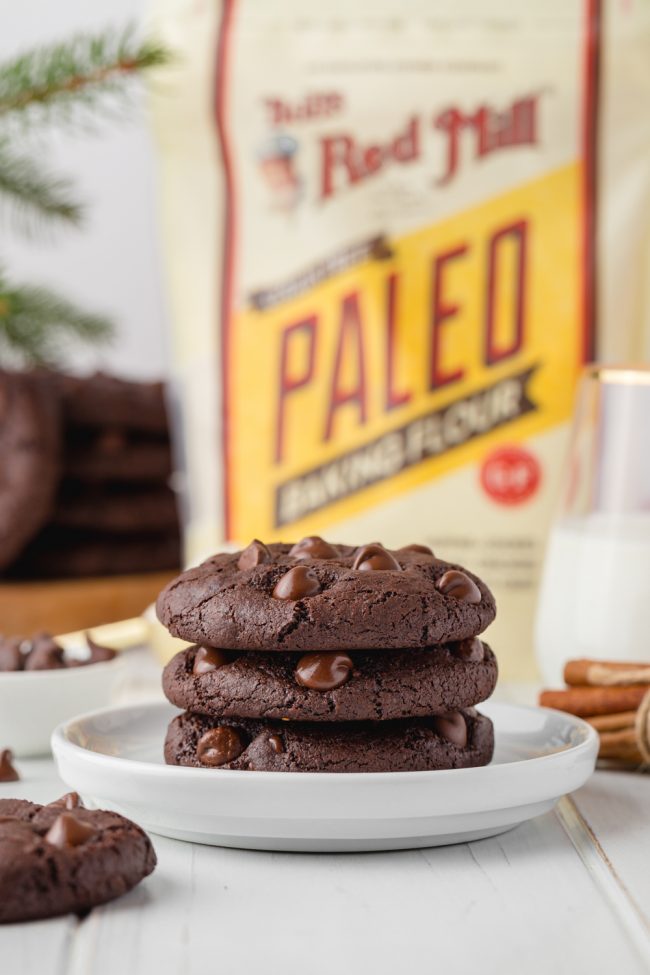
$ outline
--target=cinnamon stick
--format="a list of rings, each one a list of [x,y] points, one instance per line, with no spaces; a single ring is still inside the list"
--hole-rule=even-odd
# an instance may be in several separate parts
[[[587,686],[583,687],[572,687],[566,690],[546,690],[541,692],[539,700],[540,705],[564,711],[582,717],[590,717],[618,713],[637,709],[648,690],[647,684],[638,686],[606,687]]]
[[[623,761],[641,765],[643,760],[638,747],[635,729],[630,729],[603,733],[600,734],[600,743],[598,757],[602,759]]]
[[[587,685],[594,686],[631,685],[650,684],[650,664],[635,662],[603,661],[583,658],[568,661],[564,670],[564,679],[567,685],[574,686],[582,686]]]
[[[598,732],[616,731],[635,727],[636,715],[637,711],[628,711],[624,712],[606,715],[585,717],[585,720],[593,726]]]

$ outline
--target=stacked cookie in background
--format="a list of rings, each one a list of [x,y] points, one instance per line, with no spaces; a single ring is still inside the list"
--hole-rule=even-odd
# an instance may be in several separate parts
[[[414,544],[392,552],[376,543],[363,546],[333,545],[314,535],[294,545],[253,542],[240,553],[219,554],[178,577],[159,595],[158,616],[171,633],[196,645],[177,654],[164,670],[163,685],[167,698],[185,711],[171,721],[164,747],[166,763],[207,768],[299,772],[382,772],[461,768],[488,764],[493,752],[493,724],[473,707],[493,693],[498,669],[492,650],[477,637],[495,617],[495,602],[484,582],[465,570],[437,559],[428,547]]]
[[[2,460],[0,479],[0,571],[12,565],[33,537],[51,516],[61,467],[61,433],[60,404],[52,383],[28,374],[13,372],[0,372],[0,449]]]
[[[165,570],[180,565],[180,529],[175,495],[169,484],[173,466],[163,385],[159,383],[135,383],[100,374],[82,378],[50,373],[31,376],[32,388],[50,396],[52,415],[58,415],[57,447],[51,451],[56,457],[56,471],[48,470],[56,480],[52,500],[40,528],[12,566],[11,575],[22,578],[99,576]]]

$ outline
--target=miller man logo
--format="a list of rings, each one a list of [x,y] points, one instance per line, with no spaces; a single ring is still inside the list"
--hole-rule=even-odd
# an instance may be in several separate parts
[[[433,180],[437,186],[447,185],[457,174],[461,166],[469,159],[481,159],[499,150],[538,143],[539,94],[532,94],[517,99],[504,109],[500,110],[488,104],[479,105],[474,111],[466,112],[454,106],[447,108],[433,117],[430,127],[425,128],[421,116],[411,116],[400,130],[381,142],[364,143],[352,134],[338,134],[325,136],[320,139],[321,174],[320,179],[320,199],[327,199],[391,166],[408,164],[421,158],[425,133],[432,131],[443,138],[443,145],[437,150],[443,162]]]

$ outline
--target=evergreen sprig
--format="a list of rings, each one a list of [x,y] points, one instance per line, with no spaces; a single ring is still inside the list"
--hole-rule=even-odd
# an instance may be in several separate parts
[[[84,210],[74,196],[71,182],[53,174],[26,154],[14,148],[17,135],[47,123],[87,126],[94,123],[99,111],[105,116],[123,116],[124,101],[132,89],[134,79],[144,70],[167,63],[168,52],[155,43],[138,41],[132,27],[120,32],[106,31],[98,35],[79,34],[68,41],[27,52],[0,66],[0,201],[19,215],[22,229],[31,229],[35,218],[79,225]],[[103,316],[86,312],[49,288],[12,283],[0,267],[0,362],[54,364],[60,361],[62,348],[74,340],[86,342],[106,341],[113,333],[113,324]]]
[[[44,287],[13,284],[0,270],[0,358],[13,363],[55,364],[61,360],[61,353],[67,343],[76,340],[95,342],[107,339],[112,331],[112,325],[108,319],[100,315],[85,312],[57,293]]]
[[[24,229],[30,229],[38,218],[42,218],[76,224],[81,222],[83,209],[74,197],[72,184],[66,179],[54,176],[43,170],[26,155],[13,153],[7,141],[0,140],[0,199],[4,205],[9,207],[19,216],[19,225]]]
[[[101,108],[111,110],[117,98],[122,99],[129,93],[131,80],[142,71],[166,63],[168,55],[165,49],[154,43],[137,39],[132,28],[120,32],[108,31],[99,35],[80,34],[65,42],[27,52],[0,66],[0,122],[19,113],[22,121],[42,123],[46,121],[67,122],[86,121]]]

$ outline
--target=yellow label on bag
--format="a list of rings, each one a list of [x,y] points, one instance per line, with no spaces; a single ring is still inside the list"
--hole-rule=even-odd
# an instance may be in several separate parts
[[[228,413],[231,418],[229,475],[232,500],[232,537],[287,538],[320,528],[483,456],[488,445],[522,440],[566,419],[572,407],[573,387],[582,351],[582,333],[573,326],[580,315],[579,275],[581,194],[581,167],[573,164],[447,220],[401,238],[382,241],[382,251],[330,277],[293,298],[262,310],[244,309],[233,318]]]

